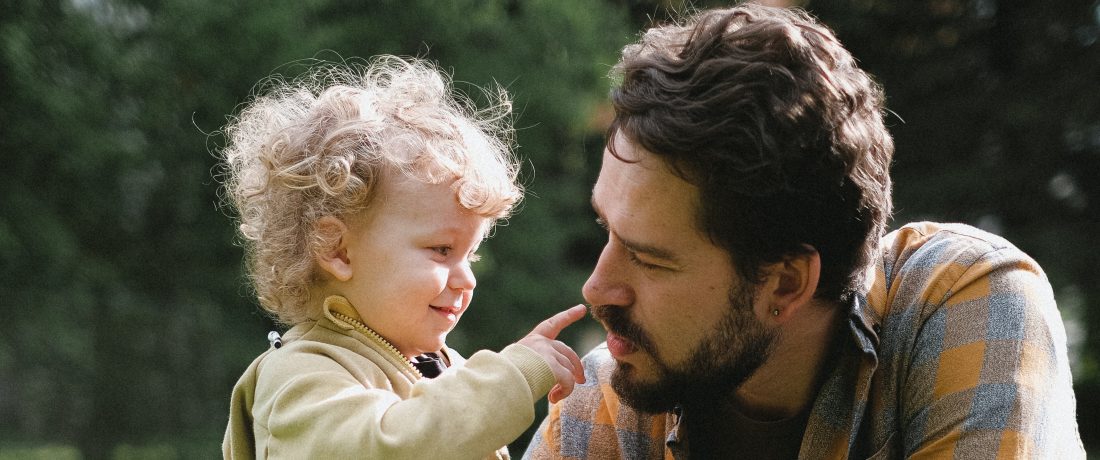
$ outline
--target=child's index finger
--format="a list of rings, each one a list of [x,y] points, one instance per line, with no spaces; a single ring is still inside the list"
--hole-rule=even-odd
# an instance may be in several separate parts
[[[563,329],[584,317],[587,311],[585,305],[577,305],[558,313],[538,324],[532,331],[533,334],[538,334],[550,339],[556,339],[557,336]]]

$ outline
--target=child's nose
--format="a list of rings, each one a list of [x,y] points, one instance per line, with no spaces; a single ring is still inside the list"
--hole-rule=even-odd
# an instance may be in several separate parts
[[[476,285],[476,279],[469,264],[459,264],[452,269],[448,281],[448,287],[457,290],[473,290]]]

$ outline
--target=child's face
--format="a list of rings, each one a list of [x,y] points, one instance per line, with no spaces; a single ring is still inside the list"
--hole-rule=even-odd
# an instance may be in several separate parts
[[[460,206],[449,182],[434,185],[391,176],[383,181],[380,193],[365,212],[348,223],[347,257],[352,268],[352,276],[344,285],[344,292],[367,325],[386,339],[407,357],[441,350],[446,338],[470,303],[476,282],[470,267],[471,258],[485,235],[491,221]]]

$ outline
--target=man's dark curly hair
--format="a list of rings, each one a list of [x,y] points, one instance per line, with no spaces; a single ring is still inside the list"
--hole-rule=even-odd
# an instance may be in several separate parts
[[[743,281],[760,282],[763,266],[814,250],[820,254],[822,267],[816,298],[845,301],[861,288],[866,267],[875,253],[891,213],[891,185],[889,170],[894,144],[883,122],[883,94],[880,88],[856,63],[830,30],[802,11],[744,4],[737,7],[700,13],[680,23],[652,28],[637,43],[627,46],[612,74],[621,80],[610,96],[617,115],[608,133],[609,146],[617,134],[663,159],[675,173],[699,188],[699,225],[716,244],[728,250]]]

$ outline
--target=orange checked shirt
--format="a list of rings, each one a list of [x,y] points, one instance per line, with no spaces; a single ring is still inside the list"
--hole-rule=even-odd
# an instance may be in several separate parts
[[[798,457],[803,459],[894,458],[1034,458],[1081,459],[1085,457],[1077,427],[1064,327],[1047,279],[1035,261],[1003,239],[963,224],[914,223],[885,236],[869,290],[853,300],[844,331],[846,344],[813,403]],[[608,381],[614,362],[603,345],[584,357],[587,384],[579,385],[571,396],[552,406],[523,458],[540,459],[687,459],[687,442],[691,435],[679,426],[680,412],[648,416],[620,403]]]

